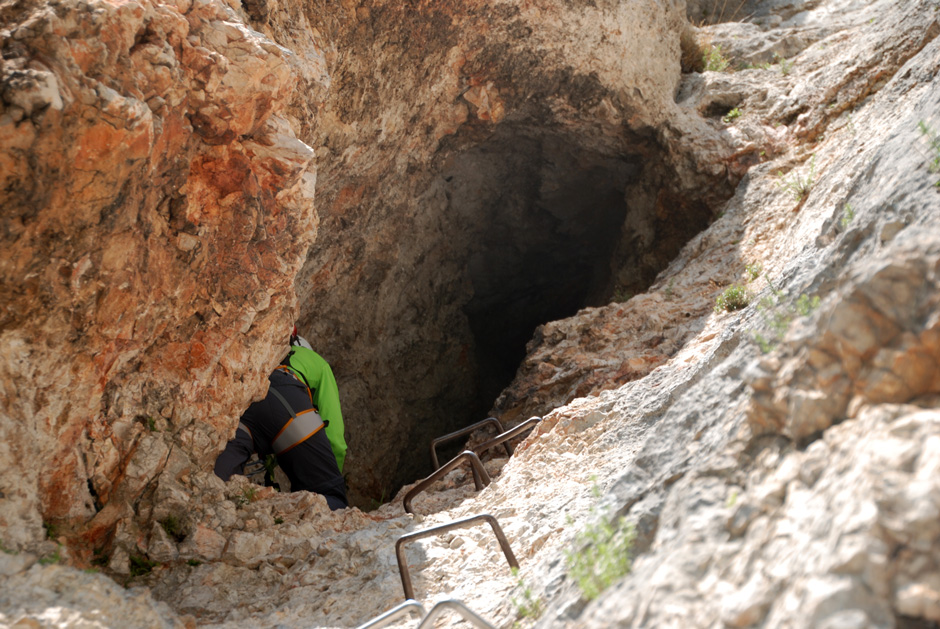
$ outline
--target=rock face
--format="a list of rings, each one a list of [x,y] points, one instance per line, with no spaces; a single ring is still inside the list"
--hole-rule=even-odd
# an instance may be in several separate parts
[[[85,2],[49,5],[31,2],[7,3],[2,9],[2,108],[0,114],[0,203],[3,207],[0,333],[3,467],[0,518],[5,543],[19,545],[42,538],[41,522],[82,526],[89,548],[96,547],[173,460],[185,460],[179,468],[206,467],[231,433],[241,411],[263,388],[268,370],[279,357],[295,307],[293,280],[314,235],[312,150],[297,139],[283,114],[295,83],[292,53],[246,27],[230,7],[218,2]]]
[[[344,351],[389,338],[404,345],[333,360],[340,373],[348,359],[362,365],[362,391],[378,382],[416,356],[454,356],[449,335],[473,343],[473,299],[501,300],[500,285],[516,286],[487,270],[490,239],[463,241],[456,234],[485,234],[473,216],[543,234],[520,209],[556,212],[623,183],[625,226],[608,250],[610,285],[643,287],[658,254],[671,261],[643,294],[542,325],[495,410],[509,423],[536,413],[546,418],[508,460],[491,451],[485,463],[495,481],[477,493],[466,469],[456,469],[413,502],[418,516],[404,514],[399,496],[373,512],[327,511],[322,497],[257,488],[241,477],[224,484],[206,471],[234,417],[257,387],[247,382],[240,400],[213,385],[236,374],[228,351],[194,383],[162,362],[158,379],[115,361],[110,372],[124,386],[180,382],[167,419],[157,396],[129,401],[104,379],[93,418],[114,418],[103,441],[79,423],[78,400],[55,415],[24,374],[52,375],[52,354],[36,354],[25,326],[60,321],[19,293],[9,302],[34,314],[3,328],[4,446],[18,464],[57,452],[66,471],[74,460],[106,470],[91,454],[110,446],[125,455],[108,485],[95,480],[96,501],[39,542],[38,520],[78,482],[31,496],[41,476],[3,471],[3,542],[0,623],[38,624],[55,604],[82,620],[105,622],[130,613],[141,626],[355,626],[404,600],[393,545],[404,534],[482,512],[497,517],[522,568],[513,576],[489,530],[474,526],[410,543],[405,554],[421,602],[457,597],[497,626],[644,627],[934,627],[940,620],[940,343],[938,333],[940,269],[940,144],[940,14],[935,0],[862,3],[839,0],[765,0],[743,3],[754,21],[701,27],[696,36],[730,56],[728,70],[686,74],[652,91],[663,109],[645,111],[646,89],[615,103],[613,128],[605,105],[574,105],[575,83],[560,80],[538,97],[505,89],[508,77],[527,47],[597,69],[602,94],[612,84],[602,43],[574,46],[605,30],[584,16],[633,17],[650,28],[627,31],[678,64],[681,23],[672,9],[635,2],[577,7],[532,2],[505,16],[497,4],[424,7],[411,13],[382,5],[282,7],[256,1],[231,10],[208,4],[179,7],[195,35],[215,44],[214,25],[191,20],[212,7],[233,24],[249,19],[267,38],[248,32],[252,42],[277,41],[316,63],[294,65],[293,76],[322,108],[289,91],[272,101],[268,123],[284,131],[268,157],[295,146],[280,116],[317,152],[319,232],[297,284],[305,325]],[[622,518],[634,527],[633,568],[587,601],[570,565],[586,549],[582,533]],[[56,113],[53,84],[66,111],[65,72],[2,91],[9,133]],[[302,249],[314,221],[302,201],[305,161],[280,171],[295,187],[266,210],[288,222],[265,233]],[[231,333],[229,349],[250,341],[256,382],[276,358],[277,318],[290,312],[284,295],[259,312],[245,334]],[[466,53],[463,68],[487,70],[458,100],[442,87],[436,36],[462,52],[499,43],[479,67]],[[693,206],[711,223],[673,255],[624,245],[639,234],[680,247],[667,228]],[[249,135],[211,145],[191,114],[190,161],[219,149],[256,153]],[[83,567],[91,560],[142,593],[140,599],[42,557]],[[395,89],[420,95],[425,118],[400,124]],[[432,372],[450,385],[484,365],[476,344],[456,370]],[[370,316],[378,323],[364,339],[324,334],[331,321],[353,326]],[[26,15],[68,16],[71,9],[5,9],[3,20],[30,25]],[[573,163],[588,164],[576,194],[558,192]],[[733,286],[746,297],[739,310],[715,310],[716,299]],[[81,347],[104,334],[92,322],[80,333],[55,339]],[[449,128],[431,113],[462,104],[467,117]],[[683,198],[686,187],[711,173],[718,188]],[[410,312],[393,335],[379,325],[387,312]],[[80,360],[67,381],[100,382]],[[445,266],[475,261],[446,288]],[[312,297],[329,302],[333,320],[318,320]],[[127,200],[157,180],[131,177]],[[205,399],[226,412],[195,420]],[[299,271],[303,255],[280,260],[285,274]],[[157,335],[141,356],[170,351]],[[510,41],[508,25],[518,22],[533,31]],[[419,347],[421,325],[443,344]],[[54,258],[13,258],[3,264],[47,264]],[[9,64],[28,55],[4,53],[4,77],[15,75]],[[530,197],[512,190],[521,181],[539,182]],[[110,544],[76,544],[75,530]],[[283,208],[292,206],[308,223],[290,223]],[[448,238],[424,241],[428,223]],[[675,174],[674,185],[654,175],[660,166]],[[218,234],[231,216],[215,210]],[[183,412],[193,414],[187,428],[173,423]],[[65,316],[54,296],[41,303]],[[173,283],[184,291],[193,269]],[[9,35],[3,46],[33,39]],[[67,448],[69,434],[89,436]],[[730,200],[718,201],[739,176]],[[22,247],[46,239],[12,239]],[[174,612],[148,599],[144,587]]]
[[[398,2],[307,3],[304,18],[320,37],[332,86],[315,118],[301,116],[302,140],[316,147],[319,172],[317,199],[322,230],[297,281],[302,329],[334,367],[350,420],[349,480],[355,494],[377,497],[429,470],[426,452],[430,439],[482,418],[500,390],[510,381],[536,324],[572,314],[586,304],[605,303],[613,289],[636,292],[645,288],[687,240],[707,225],[716,202],[727,197],[757,145],[741,146],[676,106],[682,7],[672,2],[533,3],[462,1],[404,5]],[[287,18],[270,10],[251,24],[276,36]]]

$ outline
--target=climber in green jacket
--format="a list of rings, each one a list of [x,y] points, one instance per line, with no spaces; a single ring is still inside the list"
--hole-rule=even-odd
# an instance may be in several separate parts
[[[337,462],[340,472],[342,472],[347,448],[344,435],[344,427],[337,384],[329,364],[318,354],[313,351],[309,343],[297,334],[296,325],[290,339],[292,349],[281,363],[287,367],[305,382],[309,388],[313,406],[318,410],[320,415],[327,423],[325,430]]]

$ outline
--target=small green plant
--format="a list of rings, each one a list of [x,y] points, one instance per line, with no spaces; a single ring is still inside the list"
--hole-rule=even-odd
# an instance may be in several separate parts
[[[196,567],[202,564],[203,563],[199,560],[195,559],[190,559],[186,561],[189,566]]]
[[[103,567],[108,565],[109,560],[108,556],[103,548],[99,548],[94,550],[93,557],[90,563],[95,566]]]
[[[54,552],[39,559],[39,563],[42,565],[48,565],[55,564],[59,563],[62,559],[61,552],[61,545],[57,544],[56,548]]]
[[[515,596],[511,597],[511,602],[516,610],[517,617],[521,619],[526,618],[537,618],[541,616],[544,610],[544,604],[541,598],[534,595],[530,587],[525,583],[523,578],[519,576],[519,568],[512,568],[511,572],[513,576],[518,578],[517,583],[517,587],[521,589],[521,595],[518,599]]]
[[[155,417],[149,416],[146,419],[147,425],[150,432],[157,432],[156,423]]]
[[[723,123],[731,123],[742,115],[740,108],[734,107],[726,114],[722,118]]]
[[[733,489],[730,493],[726,501],[726,507],[730,508],[735,505],[739,497],[739,493],[737,489]]]
[[[842,215],[840,219],[840,225],[843,231],[846,230],[849,225],[855,218],[855,213],[852,206],[848,203],[845,203],[843,209]]]
[[[736,311],[744,308],[750,303],[750,294],[744,287],[737,285],[732,285],[727,288],[717,297],[714,309],[716,313],[724,311],[729,312]]]
[[[771,291],[771,295],[763,298],[758,306],[758,310],[768,330],[766,335],[753,331],[753,337],[762,352],[766,354],[775,349],[795,318],[809,316],[819,307],[820,297],[802,294],[795,300],[787,300],[784,294],[775,288],[769,277],[765,275],[766,280]]]
[[[100,573],[100,569],[96,567],[90,567],[92,568],[87,568],[82,571],[86,573],[89,574],[96,574]]]
[[[672,300],[674,296],[674,290],[675,278],[671,278],[668,283],[666,288],[664,292],[666,299]]]
[[[776,63],[779,67],[781,74],[785,76],[789,75],[793,67],[793,63],[777,53],[774,54],[774,59]]]
[[[274,520],[274,522],[276,525],[283,524],[284,520],[283,518],[279,517],[275,517]]]
[[[58,529],[57,525],[49,522],[44,522],[43,525],[46,535],[46,539],[54,541],[58,538]]]
[[[918,122],[918,127],[927,142],[928,148],[928,172],[935,174],[940,173],[940,135],[926,121],[922,120]],[[940,188],[940,179],[934,185]]]
[[[145,557],[134,555],[130,555],[129,559],[130,575],[133,577],[142,576],[150,573],[154,567],[158,565],[158,562],[152,561]]]
[[[772,66],[772,64],[768,62],[762,63],[745,63],[740,69],[756,69],[769,70]]]
[[[763,271],[761,263],[754,263],[746,265],[745,269],[747,277],[747,282],[753,281],[759,277]]]
[[[180,521],[175,515],[169,515],[159,523],[168,536],[174,538],[177,542],[181,542],[185,538]]]
[[[239,505],[246,505],[254,501],[257,493],[257,487],[254,485],[249,485],[243,489],[242,495],[238,500]]]
[[[812,298],[805,294],[801,294],[795,304],[795,309],[797,314],[804,317],[809,315],[817,309],[820,303],[820,298],[817,296],[813,296]]]
[[[634,295],[633,291],[628,290],[624,287],[619,287],[614,291],[613,300],[615,302],[622,303],[630,300]]]
[[[726,56],[722,54],[720,45],[711,46],[709,45],[704,47],[703,62],[705,71],[723,72],[728,69],[730,65],[730,61]]]
[[[586,599],[591,601],[617,580],[628,573],[631,567],[630,553],[636,536],[634,526],[621,517],[611,524],[604,516],[599,521],[588,526],[576,536],[575,549],[566,553],[566,560],[571,577],[576,581]]]
[[[797,172],[793,173],[791,177],[784,179],[783,172],[778,172],[778,176],[781,180],[778,184],[792,195],[795,201],[801,201],[807,196],[813,185],[816,174],[816,156],[814,153],[810,160],[808,173],[804,176]]]
[[[18,551],[9,547],[7,547],[4,543],[0,542],[0,552],[10,555],[18,555]]]

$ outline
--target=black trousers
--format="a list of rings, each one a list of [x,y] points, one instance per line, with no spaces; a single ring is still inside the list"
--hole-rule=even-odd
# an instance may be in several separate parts
[[[276,457],[279,465],[291,481],[291,491],[307,490],[324,495],[331,509],[337,510],[348,506],[345,484],[325,431],[321,430],[303,442]],[[239,429],[216,460],[214,471],[222,480],[228,480],[232,474],[243,472],[245,463],[255,451],[262,459],[273,453],[271,445],[277,435],[290,418],[290,414],[281,402],[269,391],[268,395],[262,400],[252,404],[239,420],[251,430],[251,436]],[[275,388],[288,402],[295,414],[312,408],[306,387],[292,376],[280,370],[276,370],[269,377],[271,388]]]

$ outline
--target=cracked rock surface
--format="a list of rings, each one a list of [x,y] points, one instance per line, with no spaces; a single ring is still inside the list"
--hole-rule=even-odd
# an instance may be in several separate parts
[[[53,529],[42,539],[38,467],[3,472],[0,622],[16,626],[114,624],[127,617],[142,626],[356,626],[404,600],[393,545],[405,533],[485,512],[497,517],[522,568],[514,577],[488,527],[473,526],[407,544],[405,552],[417,596],[425,605],[455,597],[498,627],[815,627],[930,628],[940,623],[940,310],[940,192],[927,130],[940,131],[940,5],[934,0],[862,3],[837,0],[746,2],[750,24],[701,26],[698,35],[721,47],[742,70],[685,74],[675,82],[673,121],[686,117],[708,132],[681,145],[693,155],[724,146],[721,179],[735,184],[706,229],[687,242],[643,293],[540,326],[513,381],[495,403],[495,412],[510,425],[535,414],[545,418],[508,459],[498,448],[483,457],[494,482],[477,493],[466,466],[454,470],[414,501],[416,515],[405,514],[401,502],[408,486],[375,511],[328,511],[321,496],[277,493],[239,477],[225,484],[207,472],[211,443],[187,441],[173,415],[117,422],[109,440],[120,475],[103,476],[125,493],[98,511],[88,503],[89,529],[111,539],[107,556],[75,542],[74,529]],[[82,431],[81,396],[53,416],[41,399],[11,395],[26,373],[53,376],[52,358],[40,362],[17,327],[3,327],[4,447],[13,461],[46,460]],[[570,574],[570,556],[580,550],[578,534],[600,521],[622,517],[635,528],[632,569],[588,602]],[[3,130],[76,106],[56,81],[35,66],[15,76],[28,94],[4,97]],[[285,98],[282,123],[269,119],[287,149],[315,132],[297,123],[305,114],[297,98]],[[237,148],[205,142],[225,135],[226,118],[208,116],[207,131],[191,149],[194,156]],[[749,304],[733,312],[715,310],[716,298],[734,284],[748,294]],[[85,273],[101,273],[97,260],[57,276],[62,289],[82,290]],[[278,41],[274,4],[248,3],[249,19],[269,21],[266,36]],[[756,28],[789,64],[742,68],[765,62]],[[470,98],[491,117],[498,109],[484,83]],[[218,10],[237,22],[240,10],[195,3],[189,11]],[[227,42],[258,35],[218,25]],[[371,12],[350,5],[345,9],[368,28]],[[74,368],[69,382],[93,381],[96,372]],[[520,609],[526,598],[542,601],[535,618]],[[13,423],[31,408],[43,421]],[[86,343],[87,335],[54,337],[62,343]],[[173,408],[201,409],[184,394]],[[13,291],[15,307],[39,308]],[[325,59],[344,53],[319,43]],[[302,82],[324,75],[293,70]],[[341,219],[323,214],[320,231]],[[81,572],[94,562],[105,575]],[[34,258],[3,257],[7,266]],[[5,54],[4,77],[16,74]],[[689,2],[690,14],[710,3]],[[105,448],[92,438],[87,453]],[[221,46],[221,34],[201,35]]]

